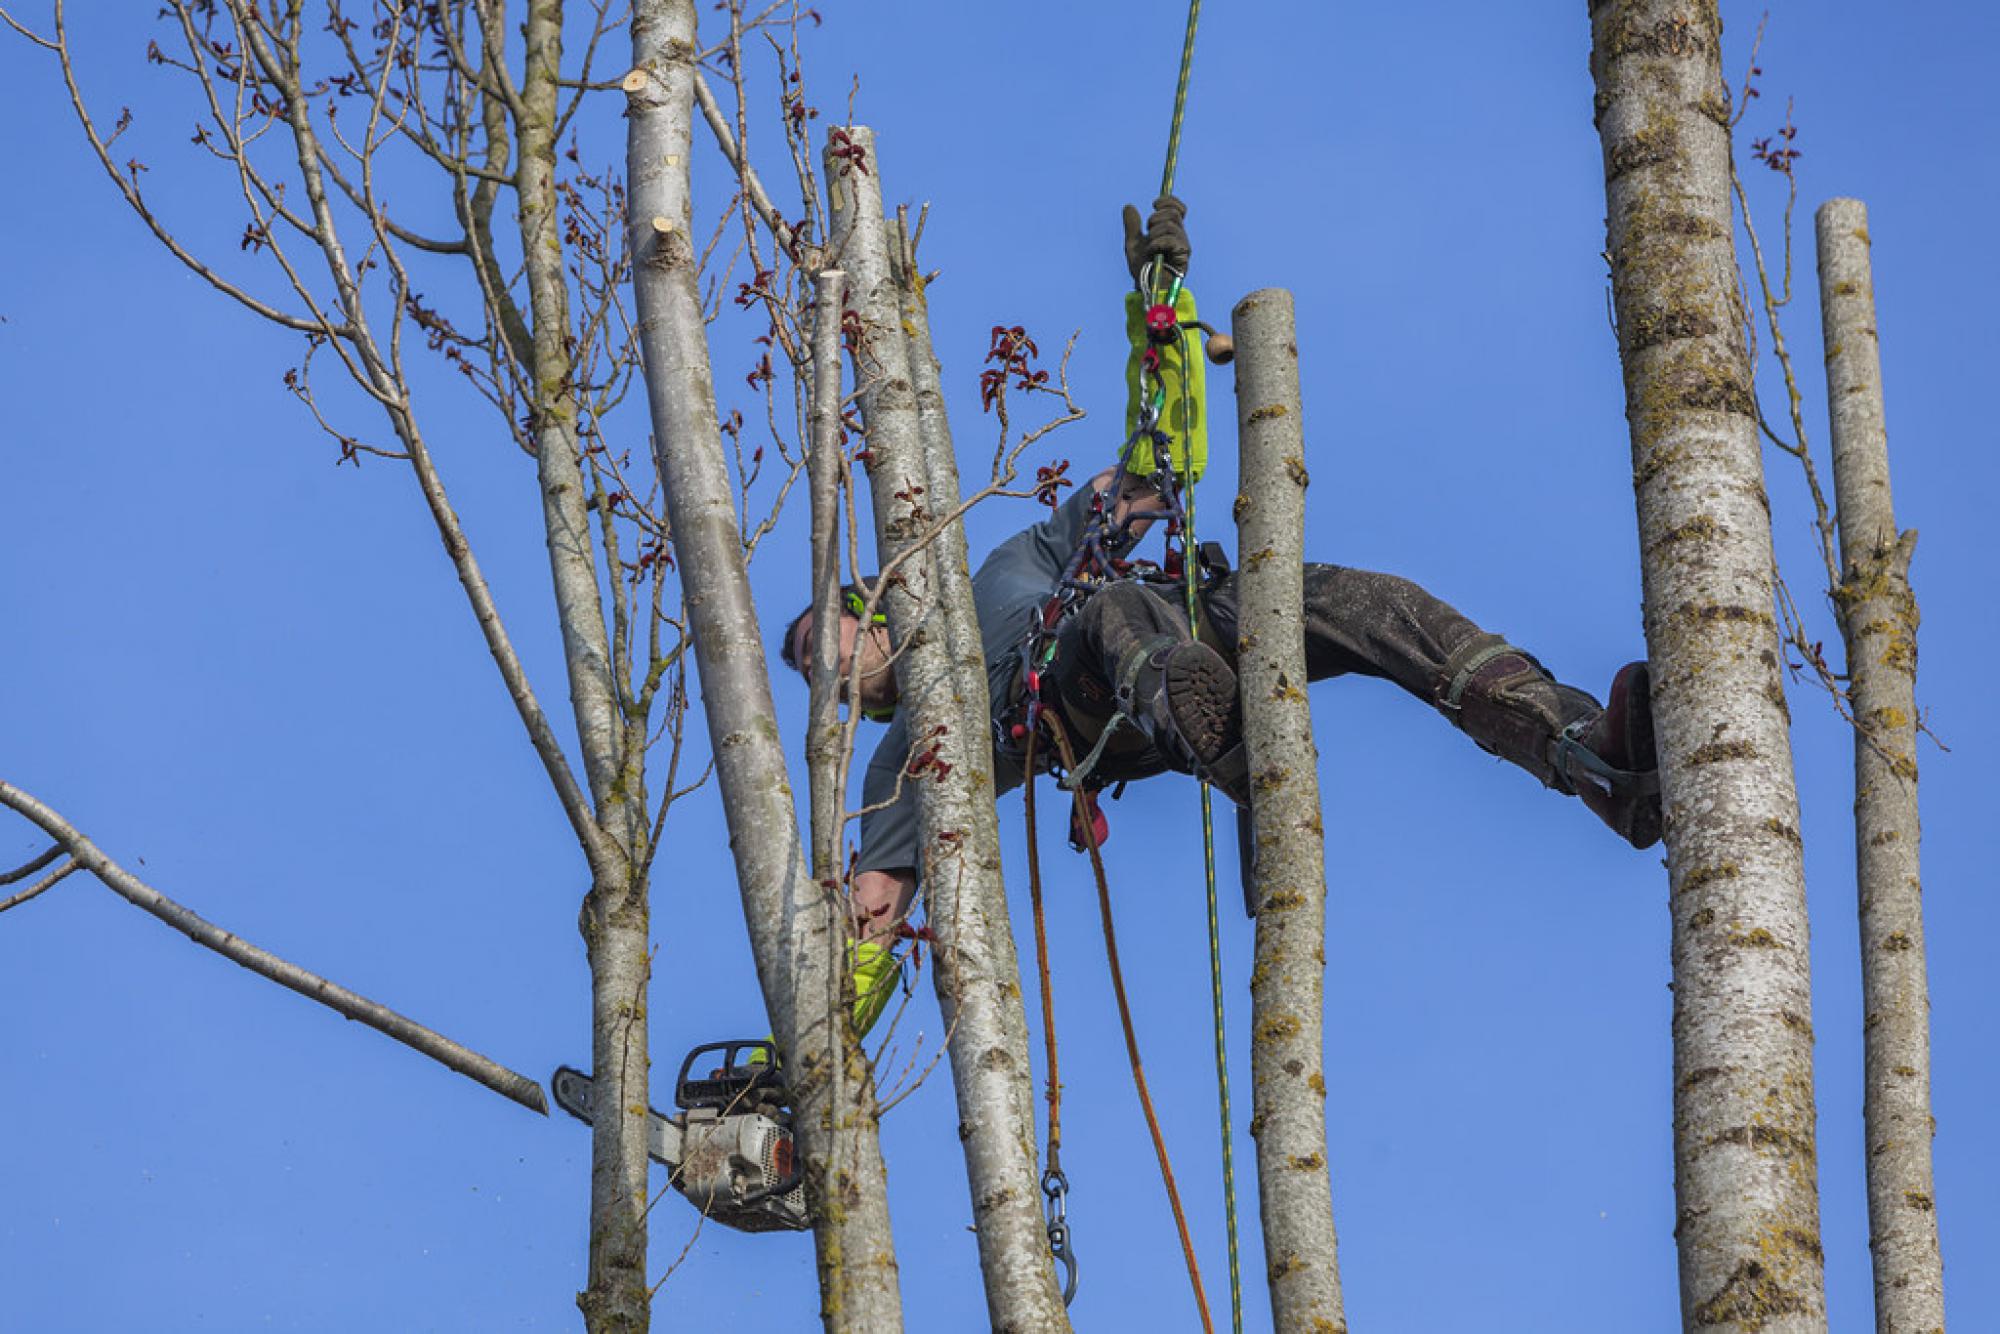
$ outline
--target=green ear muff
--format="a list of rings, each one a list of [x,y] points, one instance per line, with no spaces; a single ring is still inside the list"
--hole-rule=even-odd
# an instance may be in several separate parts
[[[878,609],[871,617],[867,617],[867,601],[859,591],[850,587],[844,591],[845,611],[858,620],[865,618],[873,625],[886,627],[888,623],[886,613]],[[862,716],[871,721],[886,723],[892,721],[895,716],[895,708],[884,710],[862,710]]]
[[[845,610],[859,620],[866,616],[867,603],[861,592],[852,588],[845,590]],[[885,612],[878,609],[873,616],[868,618],[872,624],[884,626],[889,622]]]

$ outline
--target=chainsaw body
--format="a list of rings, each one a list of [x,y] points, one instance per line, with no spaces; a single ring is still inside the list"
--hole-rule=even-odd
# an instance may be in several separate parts
[[[771,1044],[764,1040],[738,1040],[700,1045],[686,1057],[676,1081],[676,1114],[648,1110],[648,1156],[669,1169],[671,1184],[708,1218],[742,1231],[804,1230],[810,1226],[792,1131],[789,1097]],[[556,1103],[586,1123],[593,1121],[593,1083],[590,1076],[565,1066],[556,1072],[552,1084]],[[706,1076],[694,1077],[693,1070],[719,1059]]]

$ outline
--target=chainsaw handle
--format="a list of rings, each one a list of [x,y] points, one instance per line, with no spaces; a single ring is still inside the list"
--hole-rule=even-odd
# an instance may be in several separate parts
[[[769,1038],[724,1040],[696,1046],[684,1060],[675,1081],[675,1100],[678,1107],[687,1111],[697,1106],[718,1106],[734,1097],[755,1089],[769,1090],[783,1102],[785,1094],[779,1072],[777,1048]],[[698,1062],[716,1052],[722,1052],[721,1066],[707,1079],[691,1079],[690,1074]],[[739,1060],[739,1052],[761,1051],[765,1057],[762,1062]]]

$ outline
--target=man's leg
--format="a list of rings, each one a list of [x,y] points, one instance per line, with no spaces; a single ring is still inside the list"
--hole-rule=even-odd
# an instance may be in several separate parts
[[[1331,565],[1307,564],[1304,583],[1305,636],[1309,679],[1354,673],[1389,679],[1439,710],[1484,748],[1528,771],[1545,785],[1582,796],[1588,806],[1635,846],[1646,847],[1660,837],[1656,782],[1614,780],[1606,774],[1655,769],[1644,666],[1619,673],[1609,712],[1585,691],[1555,681],[1530,654],[1487,632],[1409,579]],[[1205,601],[1210,619],[1225,642],[1233,645],[1237,631],[1235,575],[1220,580]]]
[[[1171,768],[1200,775],[1240,801],[1243,782],[1240,717],[1234,672],[1222,655],[1191,637],[1184,608],[1147,585],[1128,580],[1108,584],[1094,591],[1063,627],[1058,643],[1056,681],[1069,716],[1121,717],[1130,721]]]

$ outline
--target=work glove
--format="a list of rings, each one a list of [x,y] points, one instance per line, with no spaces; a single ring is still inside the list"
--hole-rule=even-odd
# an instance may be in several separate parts
[[[1175,196],[1163,195],[1154,201],[1153,210],[1142,228],[1139,210],[1128,203],[1123,210],[1126,259],[1135,283],[1139,281],[1144,267],[1152,260],[1159,259],[1175,270],[1185,273],[1190,259],[1191,249],[1184,224],[1186,205]]]

